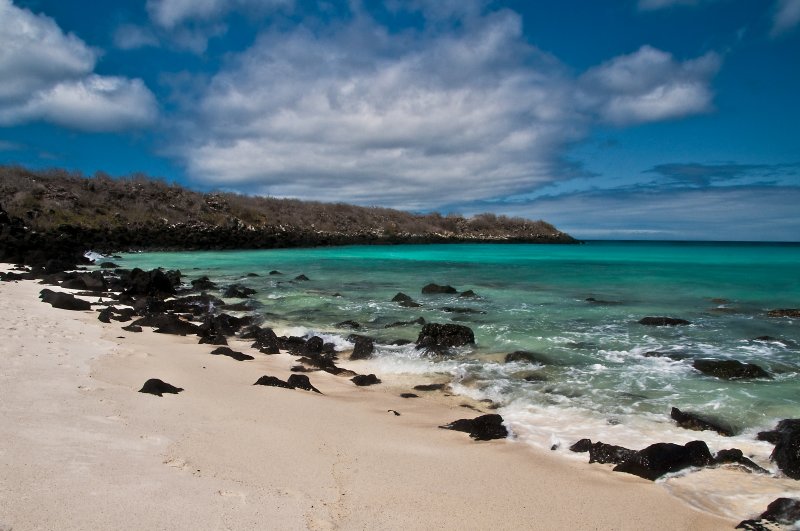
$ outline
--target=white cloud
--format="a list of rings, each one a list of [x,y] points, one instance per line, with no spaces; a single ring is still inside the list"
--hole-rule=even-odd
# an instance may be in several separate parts
[[[681,63],[664,52],[647,47],[631,55],[616,58],[576,79],[560,62],[526,43],[517,14],[504,11],[485,15],[472,14],[468,23],[419,31],[389,32],[365,15],[318,34],[300,27],[288,32],[271,31],[260,36],[248,51],[230,58],[197,101],[187,103],[184,127],[175,132],[179,142],[172,152],[184,162],[188,174],[209,184],[265,194],[388,205],[415,209],[523,192],[575,172],[563,158],[570,145],[585,138],[592,124],[602,121],[626,124],[674,118],[711,109],[711,93],[707,85],[719,62],[714,54]]]
[[[771,36],[776,37],[788,32],[795,28],[800,22],[800,0],[778,0],[775,7],[775,13],[771,30]]]
[[[603,121],[621,126],[677,118],[710,111],[713,107],[713,95],[709,86],[710,81],[719,69],[721,61],[716,53],[710,52],[696,59],[678,63],[670,54],[648,46],[644,46],[632,54],[617,57],[586,72],[581,79],[582,96],[585,103],[595,109]]]
[[[113,36],[114,43],[116,47],[124,50],[128,50],[152,46],[157,46],[159,43],[157,36],[148,28],[129,24],[123,24],[116,29]]]
[[[237,9],[273,10],[292,7],[294,0],[148,0],[146,6],[151,19],[160,26],[166,28],[172,28],[188,20],[210,20],[227,12]]]
[[[45,120],[67,127],[86,130],[116,130],[144,125],[154,120],[157,110],[155,98],[141,80],[97,75],[93,74],[97,53],[74,35],[64,33],[52,19],[43,15],[35,15],[28,10],[15,7],[9,0],[0,0],[0,125],[12,125],[33,120]]]

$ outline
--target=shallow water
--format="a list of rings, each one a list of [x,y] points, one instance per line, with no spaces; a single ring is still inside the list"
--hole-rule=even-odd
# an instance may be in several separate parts
[[[477,344],[447,359],[426,357],[411,346],[378,346],[375,359],[363,364],[376,373],[447,375],[457,393],[495,401],[520,441],[548,448],[555,445],[568,457],[566,447],[583,436],[636,449],[660,441],[681,443],[701,437],[713,450],[738,447],[768,469],[771,446],[754,440],[754,434],[783,418],[800,417],[800,320],[767,317],[767,309],[800,307],[800,244],[762,244],[651,242],[589,242],[583,245],[403,245],[255,251],[125,254],[122,267],[180,269],[189,280],[206,274],[221,285],[240,283],[257,290],[257,310],[276,331],[301,335],[321,334],[346,349],[349,331],[335,324],[350,319],[363,325],[359,332],[384,341],[416,339],[420,325],[385,328],[387,324],[423,317],[427,322],[460,323],[474,329]],[[691,367],[692,358],[734,359],[757,364],[774,376],[771,380],[721,380],[703,375]],[[668,416],[671,407],[708,414],[737,428],[734,438],[678,429]],[[736,502],[725,496],[732,515],[753,504],[755,513],[796,482],[771,478],[773,487]],[[706,504],[715,472],[699,475],[670,479],[674,491],[689,498],[702,492]],[[420,289],[430,281],[476,292],[477,299],[455,295],[422,295]],[[643,316],[670,316],[690,320],[690,326],[652,327],[637,324]],[[505,354],[521,349],[542,354],[547,363],[503,362]],[[423,306],[406,309],[390,300],[398,292],[406,293]],[[644,356],[651,350],[671,354],[678,359]],[[475,313],[450,313],[442,308],[461,308]],[[763,478],[756,479],[752,489],[762,491]],[[293,281],[302,272],[310,281]],[[720,487],[729,476],[719,472]],[[753,339],[771,335],[772,341]]]

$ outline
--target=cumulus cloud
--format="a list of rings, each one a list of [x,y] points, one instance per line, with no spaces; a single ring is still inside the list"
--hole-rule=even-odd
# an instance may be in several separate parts
[[[92,74],[98,53],[72,34],[65,34],[52,19],[15,6],[8,0],[0,0],[0,125],[11,125],[33,120],[45,120],[76,129],[105,131],[140,126],[152,121],[158,112],[154,97],[141,80]]]
[[[711,111],[713,107],[713,94],[709,86],[710,81],[719,69],[721,60],[718,54],[710,52],[698,58],[682,62],[677,62],[671,54],[648,46],[644,46],[632,54],[620,56],[587,71],[581,78],[582,96],[588,106],[594,107],[603,121],[619,126],[677,118]]]
[[[148,13],[153,21],[160,26],[166,28],[172,28],[188,20],[210,20],[227,12],[239,9],[260,10],[270,10],[288,8],[293,6],[295,0],[148,0],[146,6]]]
[[[788,32],[795,28],[800,22],[800,0],[778,0],[775,7],[775,12],[771,32],[771,37],[776,37]]]
[[[511,11],[467,15],[456,10],[461,23],[442,28],[390,32],[364,14],[321,33],[300,28],[263,33],[248,51],[232,57],[190,109],[175,151],[191,175],[209,184],[264,194],[377,204],[416,209],[524,192],[575,172],[575,168],[563,159],[569,145],[586,137],[592,125],[601,121],[624,125],[674,118],[711,110],[712,95],[708,84],[720,61],[714,53],[682,63],[664,52],[648,47],[605,63],[577,78],[556,59],[528,44],[523,37],[520,17]]]

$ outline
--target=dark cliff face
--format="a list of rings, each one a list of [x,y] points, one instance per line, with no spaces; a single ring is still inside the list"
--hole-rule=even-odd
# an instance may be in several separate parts
[[[454,215],[442,216],[437,213],[418,215],[390,209],[216,193],[203,194],[141,176],[113,179],[103,175],[88,178],[58,170],[35,172],[15,167],[0,167],[0,196],[6,212],[0,223],[7,227],[1,240],[9,255],[8,247],[23,240],[26,247],[45,248],[49,245],[71,245],[78,249],[118,250],[131,249],[209,249],[262,248],[366,244],[476,242],[575,243],[574,239],[545,222],[485,214],[470,218]],[[15,235],[10,239],[12,219]]]

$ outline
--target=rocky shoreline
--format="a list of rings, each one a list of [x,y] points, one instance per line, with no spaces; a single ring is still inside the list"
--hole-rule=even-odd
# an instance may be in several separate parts
[[[354,333],[349,338],[355,345],[351,352],[338,351],[334,345],[316,336],[309,337],[279,336],[254,316],[235,317],[226,311],[246,310],[208,293],[209,288],[225,291],[225,295],[246,299],[251,293],[239,293],[236,286],[219,287],[206,278],[196,279],[191,284],[183,283],[180,271],[121,269],[113,266],[93,271],[71,271],[66,263],[51,259],[42,267],[17,267],[18,271],[0,275],[2,281],[31,280],[76,291],[77,296],[60,290],[42,289],[39,298],[57,308],[81,311],[96,309],[100,322],[120,322],[124,331],[137,333],[148,326],[158,333],[198,337],[198,342],[218,346],[211,354],[226,356],[238,361],[252,360],[253,356],[227,347],[229,338],[252,341],[251,348],[268,355],[286,352],[297,358],[287,381],[266,374],[253,384],[320,392],[306,374],[320,371],[350,379],[356,387],[382,383],[376,374],[357,374],[336,364],[341,357],[352,360],[369,358],[374,348],[374,339]],[[639,451],[584,439],[570,446],[573,452],[588,452],[590,462],[615,464],[614,470],[654,481],[665,475],[689,469],[724,466],[760,474],[769,473],[735,448],[720,450],[713,456],[704,441],[698,440],[685,444],[655,443]],[[772,459],[787,477],[800,479],[800,419],[785,419],[772,431],[760,433],[758,438],[776,444]],[[416,348],[440,356],[446,356],[451,348],[474,343],[474,335],[470,327],[454,324],[424,323],[416,342]],[[475,440],[503,439],[509,435],[500,415],[489,413],[470,419],[458,419],[439,427],[468,433]],[[776,499],[759,519],[743,521],[739,528],[755,530],[774,528],[775,524],[790,525],[800,518],[800,499]],[[699,413],[685,412],[673,407],[672,418],[682,427],[692,430],[712,430],[728,436],[733,430]],[[731,372],[730,366],[718,367],[710,360],[704,360],[709,367],[696,367],[720,378],[770,377],[753,371],[743,364],[744,372]],[[145,383],[140,392],[159,394],[182,392],[180,388],[155,378]],[[643,318],[642,325],[673,326],[681,321],[662,317]],[[422,293],[458,293],[453,287],[429,284]],[[505,358],[512,361],[536,354],[516,351]],[[412,298],[399,292],[395,299],[401,304],[414,304]],[[80,296],[99,297],[102,302],[90,303]],[[413,390],[434,389],[443,386],[419,385]],[[358,330],[358,322],[339,323]],[[413,398],[415,393],[403,393],[404,397]]]

